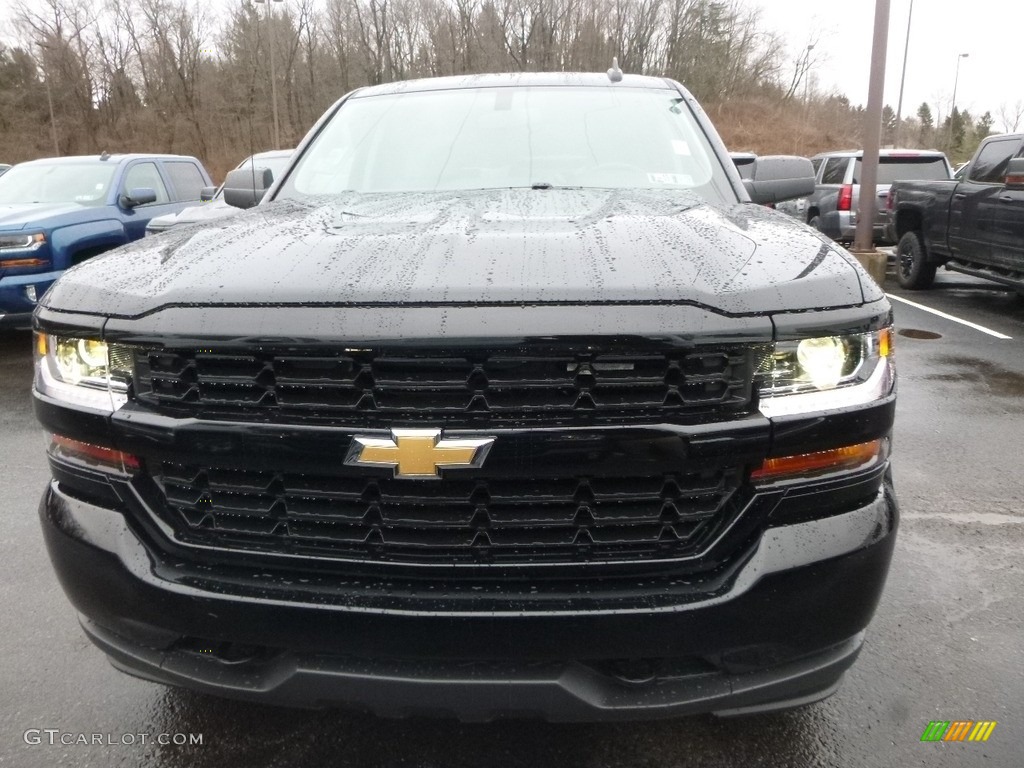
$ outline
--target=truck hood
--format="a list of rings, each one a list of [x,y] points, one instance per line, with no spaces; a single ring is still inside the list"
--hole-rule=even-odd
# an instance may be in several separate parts
[[[52,224],[52,219],[79,218],[83,212],[90,210],[83,206],[76,203],[23,203],[0,205],[0,230],[9,231],[17,231],[25,229],[42,228]]]
[[[131,318],[169,307],[254,306],[519,306],[527,304],[691,304],[734,316],[863,304],[862,272],[849,255],[810,229],[788,217],[753,204],[711,205],[688,193],[656,190],[512,190],[446,193],[351,194],[323,199],[266,203],[222,222],[178,229],[122,247],[70,269],[44,298],[44,305],[61,311]]]

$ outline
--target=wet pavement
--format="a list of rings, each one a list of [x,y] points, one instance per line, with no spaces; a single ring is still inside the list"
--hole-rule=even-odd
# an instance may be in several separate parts
[[[1024,764],[1024,307],[1024,298],[981,281],[942,272],[933,291],[906,293],[885,286],[892,293],[1011,337],[1005,340],[903,303],[896,303],[897,359],[901,378],[895,444],[895,476],[903,517],[889,583],[859,660],[834,698],[801,711],[729,721],[695,718],[653,723],[590,726],[516,722],[481,725],[425,720],[392,721],[343,712],[294,711],[223,701],[138,681],[114,671],[83,636],[49,566],[34,510],[48,476],[41,435],[31,414],[29,335],[9,332],[0,336],[0,443],[4,459],[0,477],[0,648],[0,689],[0,766],[240,766],[561,766],[960,766],[1019,766]],[[930,720],[993,720],[999,722],[987,743],[920,743],[921,734]],[[202,744],[154,744],[160,735],[201,734]],[[102,744],[61,744],[81,737]]]

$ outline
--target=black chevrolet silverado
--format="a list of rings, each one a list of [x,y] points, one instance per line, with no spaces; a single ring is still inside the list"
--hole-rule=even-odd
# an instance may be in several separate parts
[[[953,180],[929,181],[898,181],[890,188],[887,205],[890,212],[889,239],[897,244],[897,273],[901,286],[912,289],[930,288],[939,266],[1008,285],[1024,293],[1024,141],[1024,134],[992,136],[984,140],[965,169],[961,169]]]
[[[424,80],[359,89],[339,101],[315,126],[264,196],[262,172],[228,176],[225,199],[257,206],[227,221],[175,230],[119,249],[70,270],[43,298],[35,315],[35,410],[48,433],[52,478],[39,508],[49,554],[87,635],[130,675],[220,695],[297,706],[349,706],[392,715],[438,713],[475,721],[513,715],[565,720],[645,718],[703,712],[741,714],[809,704],[832,693],[857,655],[885,581],[898,520],[888,460],[895,398],[890,304],[848,253],[799,222],[759,204],[810,191],[807,160],[761,156],[742,180],[705,114],[680,84],[659,78],[531,74]]]

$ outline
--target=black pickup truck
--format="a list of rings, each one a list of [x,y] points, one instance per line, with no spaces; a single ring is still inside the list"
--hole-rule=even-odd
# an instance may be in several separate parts
[[[938,266],[992,280],[1024,291],[1024,134],[991,136],[983,141],[972,160],[952,181],[898,181],[891,186],[888,203],[891,215],[889,237],[897,243],[897,272],[900,285],[912,289],[928,288],[932,283]]]
[[[643,718],[703,712],[739,714],[808,704],[831,694],[858,653],[885,580],[899,516],[888,463],[896,397],[891,304],[849,253],[798,221],[761,205],[812,192],[811,163],[803,158],[756,157],[742,179],[706,115],[681,85],[612,74],[531,73],[409,81],[357,90],[332,107],[277,176],[245,168],[227,174],[223,199],[251,211],[141,240],[70,269],[40,301],[35,319],[35,410],[49,433],[52,476],[40,509],[49,553],[86,632],[121,669],[146,679],[262,702],[320,707],[341,704],[391,715],[441,713],[479,721],[512,714],[574,720]]]

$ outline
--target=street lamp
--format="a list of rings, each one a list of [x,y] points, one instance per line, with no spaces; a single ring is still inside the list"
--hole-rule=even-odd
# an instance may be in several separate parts
[[[904,54],[901,75],[899,94],[896,115],[895,126],[894,145],[899,148],[900,142],[901,114],[906,70],[909,50],[909,46],[913,8],[913,4],[914,0],[910,0]]]
[[[273,122],[274,132],[273,141],[275,149],[281,149],[278,107],[276,85],[276,74],[271,4],[267,3],[268,44],[270,49],[270,68],[272,95],[272,100]],[[261,4],[267,0],[255,0],[255,2]],[[273,2],[283,2],[283,0],[273,0]]]
[[[962,59],[969,57],[969,53],[960,53],[958,56],[955,76],[953,93],[949,119],[949,128],[947,140],[947,145],[952,149],[952,140],[953,122],[955,110],[956,96],[960,64]]]

